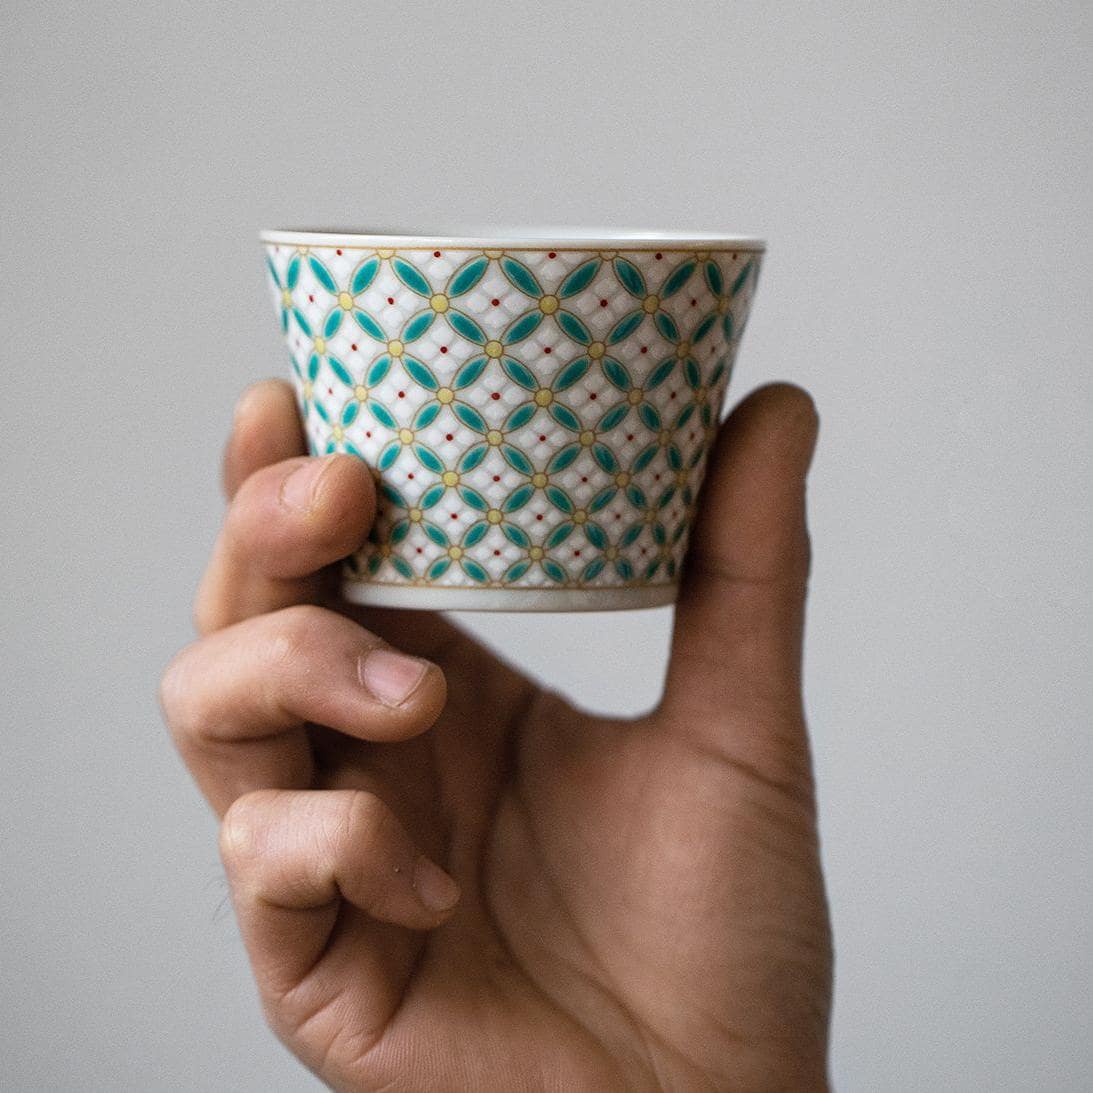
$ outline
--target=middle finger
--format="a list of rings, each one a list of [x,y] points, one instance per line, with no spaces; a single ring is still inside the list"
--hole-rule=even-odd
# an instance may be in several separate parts
[[[313,722],[365,741],[399,741],[421,734],[433,724],[443,708],[446,692],[444,675],[434,663],[398,652],[345,616],[313,605],[301,605],[246,620],[192,643],[174,659],[164,675],[160,696],[165,718],[183,758],[208,800],[220,815],[238,797],[251,790],[268,788],[309,789],[314,779],[314,760],[305,726]]]

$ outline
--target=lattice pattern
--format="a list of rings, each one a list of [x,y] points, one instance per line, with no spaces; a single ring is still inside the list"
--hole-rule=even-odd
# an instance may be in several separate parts
[[[760,254],[743,251],[362,250],[349,247],[297,247],[267,243],[268,275],[289,351],[312,452],[349,452],[368,462],[378,477],[382,505],[369,542],[347,564],[350,577],[371,582],[467,588],[599,588],[672,583],[677,577],[708,449],[756,284]]]

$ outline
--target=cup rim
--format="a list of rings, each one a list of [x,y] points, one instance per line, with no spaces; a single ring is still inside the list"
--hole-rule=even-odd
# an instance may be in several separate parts
[[[398,230],[318,228],[263,229],[258,235],[263,243],[297,246],[333,246],[348,249],[484,249],[545,251],[554,250],[577,251],[597,250],[630,251],[727,251],[764,253],[767,241],[757,237],[717,232],[642,231],[618,229],[569,228],[525,228],[428,234]]]

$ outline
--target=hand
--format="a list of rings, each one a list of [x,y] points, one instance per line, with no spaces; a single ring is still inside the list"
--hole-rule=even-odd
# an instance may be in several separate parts
[[[327,1084],[342,1090],[804,1090],[825,1088],[832,954],[817,840],[811,766],[800,693],[801,642],[808,555],[803,483],[815,441],[816,417],[807,394],[785,384],[762,389],[743,402],[720,429],[687,562],[664,697],[652,714],[633,721],[592,717],[529,681],[437,615],[353,607],[338,600],[333,563],[360,545],[372,520],[375,500],[371,475],[354,456],[307,459],[291,389],[269,381],[246,392],[226,451],[224,479],[231,507],[195,604],[199,640],[179,653],[164,675],[160,697],[176,744],[222,823],[219,844],[267,1019],[284,1043]]]

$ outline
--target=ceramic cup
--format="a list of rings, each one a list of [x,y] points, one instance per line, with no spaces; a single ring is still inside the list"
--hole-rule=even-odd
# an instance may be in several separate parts
[[[756,284],[764,244],[753,239],[705,235],[535,233],[453,237],[278,230],[262,232],[269,280],[288,349],[311,452],[346,452],[365,460],[377,477],[379,509],[369,540],[344,566],[344,593],[352,602],[434,610],[596,610],[650,607],[673,602],[707,456]]]

